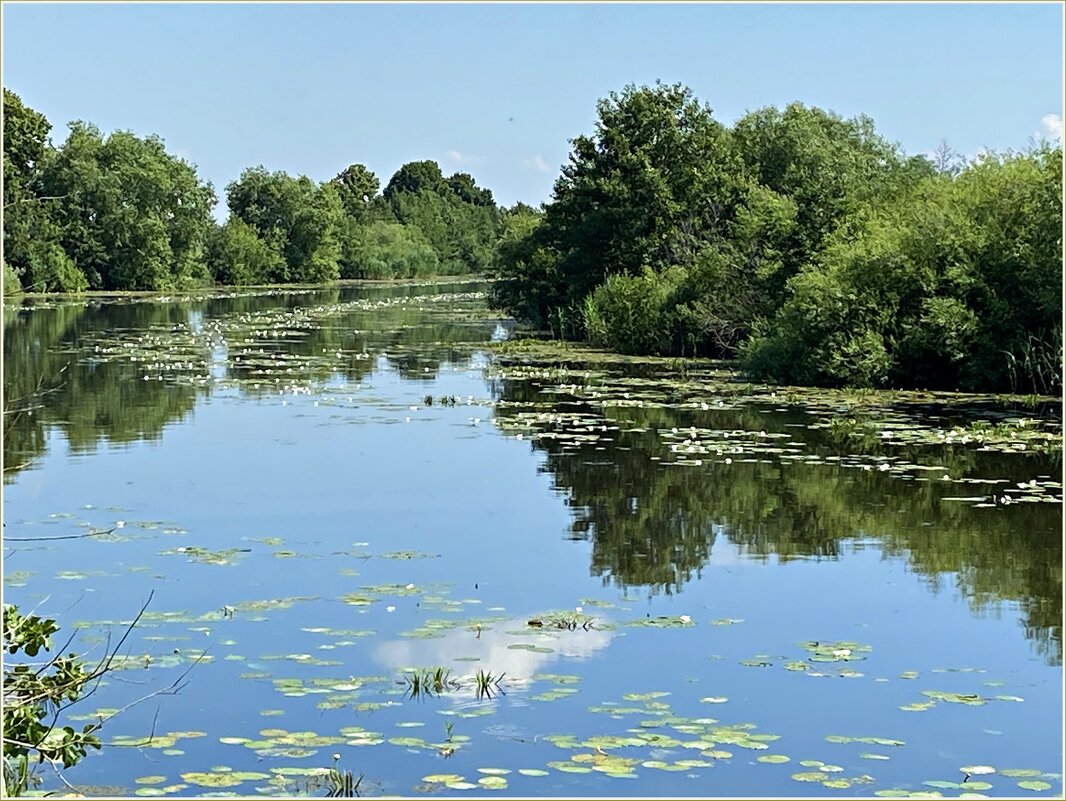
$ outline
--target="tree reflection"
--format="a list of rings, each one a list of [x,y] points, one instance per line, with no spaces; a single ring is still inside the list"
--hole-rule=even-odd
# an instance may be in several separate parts
[[[357,383],[366,379],[378,366],[379,355],[405,380],[435,379],[443,362],[461,362],[490,339],[494,324],[474,312],[485,305],[470,299],[431,303],[426,296],[457,290],[457,286],[412,284],[218,295],[195,298],[66,301],[26,299],[20,306],[5,306],[3,349],[5,405],[4,430],[5,481],[35,462],[46,450],[48,430],[61,430],[74,451],[92,450],[101,442],[120,444],[159,438],[167,425],[183,420],[200,398],[222,387],[253,396],[276,395],[280,388],[319,388],[334,380]],[[469,282],[460,291],[471,292]]]
[[[978,495],[988,491],[987,485],[945,485],[937,481],[905,480],[887,473],[840,464],[841,444],[831,432],[795,427],[803,412],[773,414],[751,407],[729,410],[707,410],[595,406],[528,380],[502,380],[495,385],[500,402],[497,414],[503,430],[526,433],[546,458],[544,467],[572,509],[571,536],[592,542],[591,573],[622,588],[642,587],[652,594],[676,592],[705,566],[718,535],[736,546],[745,557],[758,560],[833,559],[858,540],[878,539],[886,553],[904,559],[935,593],[950,581],[978,614],[1001,602],[1016,602],[1022,609],[1026,635],[1051,663],[1062,662],[1061,506],[1028,502],[992,509],[943,499],[947,494]],[[806,463],[758,453],[735,458],[731,465],[711,458],[702,464],[679,464],[662,432],[694,426],[717,430],[786,431],[805,443],[804,453],[822,456],[820,463]],[[1020,481],[1061,472],[1061,457],[988,453],[965,449],[896,446],[893,451],[911,463],[942,465],[947,473]],[[596,436],[571,436],[591,430]]]

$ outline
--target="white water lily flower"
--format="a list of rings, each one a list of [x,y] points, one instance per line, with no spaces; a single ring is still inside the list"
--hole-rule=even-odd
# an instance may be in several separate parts
[[[410,590],[414,589],[416,585],[414,583],[410,583],[406,585],[405,589]]]
[[[845,658],[851,655],[851,649],[837,649],[833,651],[833,657]]]
[[[396,610],[396,607],[391,605],[386,607],[386,611],[391,613],[392,612]]]
[[[687,615],[681,615],[679,619],[684,623],[692,622],[691,621],[691,617]]]

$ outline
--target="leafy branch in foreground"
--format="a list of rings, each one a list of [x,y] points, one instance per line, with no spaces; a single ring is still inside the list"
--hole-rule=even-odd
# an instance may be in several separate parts
[[[183,686],[187,670],[167,687],[148,694],[79,731],[68,725],[61,725],[60,718],[74,704],[92,695],[99,686],[101,678],[113,669],[113,663],[152,600],[150,596],[114,647],[106,649],[103,657],[94,665],[89,665],[73,651],[65,654],[74,634],[46,660],[39,662],[21,660],[15,665],[5,658],[3,674],[3,768],[2,797],[15,797],[41,782],[35,770],[47,762],[66,785],[58,766],[66,769],[76,764],[92,749],[100,750],[101,746],[97,733],[105,722],[135,705],[158,695],[177,693]],[[23,655],[31,660],[43,652],[52,652],[52,635],[59,631],[56,621],[33,614],[23,615],[15,605],[7,604],[3,610],[3,647],[7,655]]]

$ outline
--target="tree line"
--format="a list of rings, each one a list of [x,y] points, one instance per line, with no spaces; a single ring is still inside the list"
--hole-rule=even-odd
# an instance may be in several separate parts
[[[968,163],[943,146],[933,158],[909,157],[877,133],[869,117],[850,119],[800,104],[755,110],[727,128],[684,85],[628,87],[599,102],[595,132],[572,139],[573,149],[542,212],[507,225],[497,255],[495,303],[511,314],[561,336],[628,353],[736,357],[750,376],[790,384],[1062,393],[1062,146],[1036,142],[1025,152],[983,156]]]
[[[51,147],[48,121],[4,89],[4,283],[35,291],[184,288],[210,284],[319,283],[344,279],[471,273],[496,276],[492,304],[533,327],[625,353],[732,358],[755,378],[791,384],[1062,393],[1062,145],[1037,142],[1024,151],[985,155],[968,163],[944,145],[933,158],[908,156],[862,116],[851,119],[798,103],[755,110],[727,127],[682,84],[656,84],[612,93],[598,103],[595,131],[577,136],[548,202],[538,209],[520,203],[505,210],[465,172],[446,177],[433,160],[405,163],[384,187],[364,165],[354,164],[324,183],[252,167],[225,188],[230,217],[219,227],[209,215],[217,196],[186,162],[167,153],[161,139],[117,132],[105,137],[93,125],[72,122],[66,143]]]
[[[199,178],[193,165],[167,152],[162,138],[118,131],[106,136],[95,125],[72,122],[67,140],[54,148],[49,139],[51,125],[44,115],[26,106],[17,95],[4,88],[4,279],[9,291],[74,292],[89,290],[173,290],[220,284],[326,283],[342,278],[382,278],[482,272],[489,268],[504,210],[468,173],[445,176],[433,160],[403,164],[382,191],[378,178],[362,164],[352,164],[326,183],[252,166],[225,188],[230,217],[219,226],[210,213],[218,199],[213,187]]]

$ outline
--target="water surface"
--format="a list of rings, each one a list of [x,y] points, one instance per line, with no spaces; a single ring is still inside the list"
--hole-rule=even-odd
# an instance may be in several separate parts
[[[360,793],[549,796],[862,796],[916,793],[1062,796],[1062,612],[1061,421],[1054,405],[1016,406],[987,398],[851,396],[749,387],[715,365],[596,357],[553,359],[495,347],[512,329],[485,308],[483,284],[413,284],[145,299],[35,301],[5,308],[4,599],[81,628],[75,648],[98,658],[151,594],[151,603],[104,687],[70,711],[88,721],[185,677],[179,693],[152,698],[106,723],[104,748],[67,773],[70,781],[128,795],[326,793],[324,771],[336,765],[361,775]],[[405,674],[439,666],[452,671],[441,692],[412,698]],[[478,669],[503,678],[486,697],[473,686]],[[963,782],[966,766],[992,766]]]

